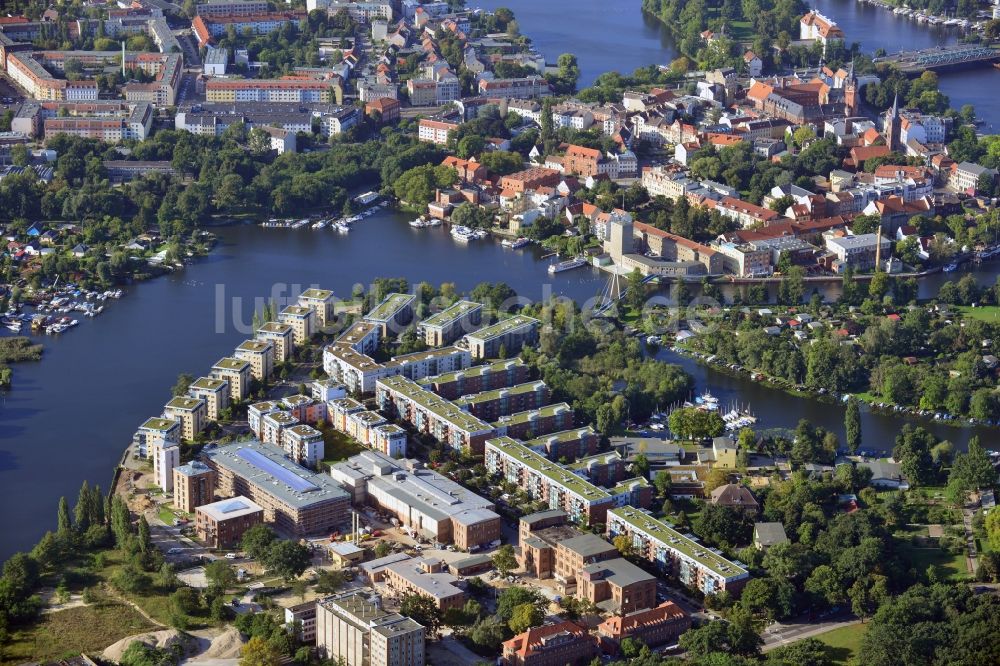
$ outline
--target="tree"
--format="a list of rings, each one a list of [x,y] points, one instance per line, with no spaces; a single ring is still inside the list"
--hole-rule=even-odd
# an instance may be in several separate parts
[[[431,597],[411,592],[407,592],[402,599],[400,609],[401,614],[412,619],[427,628],[432,636],[436,635],[442,623],[441,612]]]
[[[696,408],[685,407],[673,410],[668,419],[669,428],[676,436],[691,439],[702,439],[721,435],[725,428],[725,424],[718,412],[700,410]]]
[[[117,662],[122,666],[174,666],[178,659],[178,651],[174,649],[160,648],[148,645],[141,641],[137,640],[130,643]]]
[[[263,560],[269,552],[272,543],[276,540],[276,536],[273,530],[269,527],[265,525],[255,525],[246,531],[243,536],[241,542],[241,547],[246,553],[248,557],[258,560]]]
[[[247,148],[252,154],[258,156],[263,155],[271,150],[271,137],[264,128],[254,127],[247,133]]]
[[[191,384],[194,382],[195,378],[190,373],[179,373],[176,383],[171,390],[173,396],[177,397],[186,395]]]
[[[535,604],[530,603],[526,603],[515,607],[508,625],[515,634],[521,633],[532,627],[540,625],[543,622],[545,615],[542,609]]]
[[[300,576],[311,563],[311,553],[307,546],[288,540],[279,540],[271,545],[263,561],[269,570],[280,575],[286,580],[291,581]]]
[[[996,511],[990,511],[985,517],[984,526],[991,546],[994,551],[1000,551],[1000,512]]]
[[[494,553],[491,559],[494,567],[501,577],[507,577],[518,565],[513,546],[509,544],[504,544]]]
[[[240,652],[240,657],[239,666],[278,666],[282,661],[282,657],[281,653],[262,637],[254,636],[243,646]]]
[[[668,472],[660,469],[654,477],[653,482],[659,496],[666,497],[669,493],[671,482],[671,478]]]
[[[343,586],[347,579],[347,572],[342,570],[319,570],[315,588],[318,593],[323,594],[331,594],[337,591]]]
[[[205,575],[211,586],[218,589],[220,593],[224,593],[235,585],[238,578],[226,559],[218,559],[213,561],[204,567]]]
[[[849,451],[854,454],[860,447],[862,439],[859,404],[857,398],[851,397],[848,401],[845,416],[846,443]]]
[[[68,503],[64,495],[60,499],[58,505],[57,528],[59,533],[66,533],[72,529],[72,525]]]
[[[529,588],[516,586],[503,589],[500,593],[497,602],[496,616],[504,623],[509,622],[513,614],[514,608],[525,603],[530,603],[541,606],[546,603],[544,598],[537,592]]]
[[[631,539],[626,535],[618,535],[613,538],[612,543],[622,556],[627,558],[634,555],[635,551]]]

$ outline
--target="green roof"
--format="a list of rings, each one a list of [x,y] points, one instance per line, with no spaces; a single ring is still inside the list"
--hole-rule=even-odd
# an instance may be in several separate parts
[[[158,417],[153,417],[148,419],[142,424],[141,428],[149,430],[163,431],[167,431],[175,427],[179,427],[179,423],[175,420]]]
[[[545,387],[545,383],[540,380],[520,384],[507,388],[494,389],[470,395],[464,396],[454,401],[458,406],[476,404],[494,401],[506,396],[512,396],[535,392]]]
[[[587,501],[593,502],[612,498],[609,493],[529,448],[520,442],[509,437],[500,437],[486,441],[487,449],[491,446],[557,485]]]
[[[615,485],[611,490],[612,494],[619,494],[630,491],[633,484],[638,484],[639,487],[649,487],[650,485],[649,481],[643,477],[633,477],[635,478],[626,479]]]
[[[571,430],[562,430],[537,437],[524,443],[527,446],[543,446],[554,440],[557,442],[574,442],[587,436],[598,434],[589,426],[585,426],[581,428],[575,428]],[[575,469],[582,462],[591,458],[596,458],[605,457],[611,454],[607,453],[600,453],[595,456],[591,456],[588,458],[581,458],[571,465],[569,465],[569,469]]]
[[[364,317],[367,320],[378,322],[387,321],[393,317],[401,310],[414,301],[415,296],[411,294],[395,293],[390,293]]]
[[[439,327],[443,327],[468,314],[482,308],[481,304],[465,300],[460,300],[442,311],[434,314],[421,322],[421,326]]]
[[[221,359],[213,366],[213,369],[217,369],[235,371],[240,371],[250,367],[250,364],[248,360],[229,357]]]
[[[527,422],[533,418],[544,418],[552,416],[562,411],[572,411],[572,408],[566,402],[553,404],[534,410],[529,410],[513,414],[496,421],[493,425],[497,427],[507,425],[519,424]]]
[[[457,353],[463,353],[467,354],[469,353],[454,346],[448,346],[439,348],[405,354],[393,357],[382,365],[386,367],[393,367],[426,359],[447,357]]]
[[[749,574],[744,568],[713,552],[707,547],[682,534],[663,522],[633,507],[623,507],[609,510],[608,521],[613,516],[619,518],[638,532],[644,534],[705,567],[717,575],[727,579],[744,577]]]
[[[478,377],[488,372],[502,372],[513,366],[525,366],[524,362],[519,358],[501,360],[487,364],[471,367],[467,369],[445,373],[421,379],[419,383],[423,385],[430,385],[436,383],[446,384],[455,381],[459,378],[465,378]]]
[[[333,296],[333,292],[329,290],[316,288],[310,288],[300,294],[300,298],[312,300],[325,300]]]
[[[464,411],[453,403],[421,387],[413,381],[402,376],[394,376],[378,379],[378,384],[403,395],[421,407],[458,428],[467,432],[479,432],[492,430],[491,426],[468,412]]]
[[[211,391],[215,391],[223,387],[226,382],[216,378],[206,377],[202,377],[194,381],[189,387],[193,389],[198,389]]]
[[[290,324],[273,321],[271,322],[267,322],[261,325],[257,330],[258,333],[270,333],[286,335],[290,333],[293,330]]]
[[[290,305],[281,310],[278,316],[285,315],[290,315],[299,317],[303,316],[307,316],[314,311],[306,306]]]
[[[621,455],[616,451],[604,452],[593,455],[580,458],[566,466],[570,469],[585,469],[591,461],[602,464],[606,464],[613,460],[622,460]],[[544,442],[547,437],[538,438],[539,442]]]
[[[273,345],[269,342],[258,340],[246,340],[239,345],[235,350],[240,351],[258,353],[262,353],[269,348],[273,348]]]
[[[188,397],[181,396],[171,399],[166,405],[167,408],[178,409],[189,411],[197,408],[199,404],[204,404],[204,400]]]
[[[524,326],[540,324],[539,320],[522,315],[518,315],[503,320],[468,334],[469,337],[486,341],[506,334],[511,331]]]

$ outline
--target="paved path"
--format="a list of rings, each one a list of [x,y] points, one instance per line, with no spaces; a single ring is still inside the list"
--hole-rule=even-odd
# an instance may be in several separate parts
[[[970,575],[975,577],[978,566],[977,560],[978,556],[972,524],[972,520],[975,512],[975,505],[967,505],[963,506],[962,512],[963,516],[963,526],[965,530],[967,549],[966,565]]]
[[[774,623],[765,630],[762,635],[764,641],[763,652],[807,638],[814,637],[838,629],[859,624],[860,620],[854,617],[849,617],[816,623],[788,624]]]

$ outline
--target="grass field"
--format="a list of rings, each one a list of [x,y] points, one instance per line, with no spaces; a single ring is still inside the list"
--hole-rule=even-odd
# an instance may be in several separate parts
[[[930,567],[935,566],[941,569],[947,576],[949,580],[958,581],[966,579],[968,574],[964,554],[953,555],[940,548],[918,548],[908,543],[902,543],[899,547],[902,557],[912,565],[918,573],[926,572]]]
[[[336,430],[331,427],[327,427],[323,432],[324,438],[324,455],[323,462],[331,463],[340,461],[357,454],[366,449],[361,444],[349,436]]]
[[[5,664],[52,661],[86,652],[99,651],[124,637],[154,629],[138,612],[126,605],[113,602],[105,602],[97,604],[67,609],[46,615],[37,623],[28,629],[12,632],[10,643],[4,646],[0,663]]]
[[[983,306],[974,308],[969,306],[957,306],[956,309],[961,312],[964,317],[975,319],[990,323],[1000,323],[1000,306]]]
[[[860,649],[861,641],[867,630],[868,624],[856,624],[816,636],[816,638],[826,646],[826,655],[836,664],[847,664],[852,658],[857,656]]]

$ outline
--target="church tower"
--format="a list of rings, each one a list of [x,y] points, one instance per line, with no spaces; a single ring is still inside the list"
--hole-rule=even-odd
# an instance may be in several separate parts
[[[857,80],[854,71],[854,64],[852,60],[849,70],[847,78],[844,85],[845,114],[849,117],[856,116],[858,111],[857,86]]]
[[[899,115],[898,102],[898,93],[897,91],[892,107],[886,113],[883,126],[883,131],[888,146],[894,151],[900,149],[900,142],[901,120]]]

